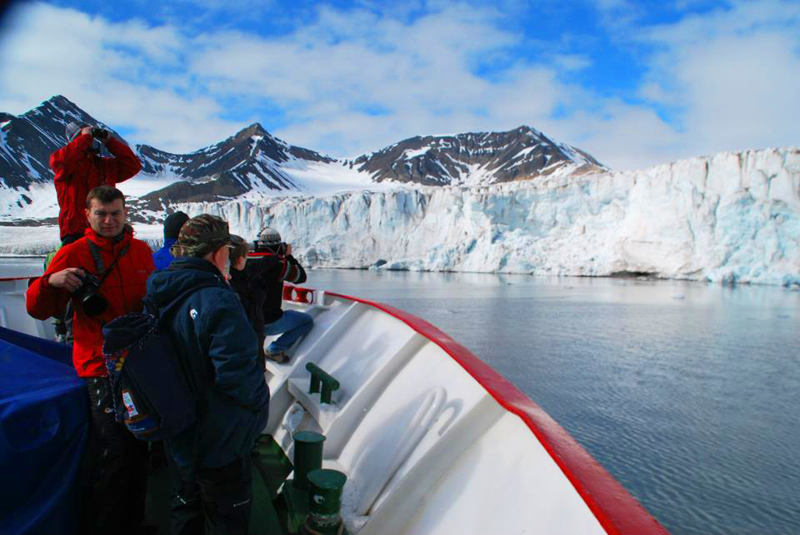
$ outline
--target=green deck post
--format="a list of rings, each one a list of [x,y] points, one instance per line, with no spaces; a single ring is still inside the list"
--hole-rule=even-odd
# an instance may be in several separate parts
[[[318,377],[312,373],[310,378],[310,382],[309,393],[316,393],[320,392],[321,381],[320,381],[319,377]]]
[[[321,533],[336,533],[342,518],[340,514],[342,491],[347,479],[346,475],[339,471],[328,469],[316,469],[307,474],[308,481],[310,486],[309,495],[309,512],[308,523],[311,528]]]
[[[313,363],[306,363],[306,369],[311,373],[309,393],[315,393],[320,391],[320,383],[321,385],[321,396],[320,400],[321,404],[331,404],[332,398],[332,392],[340,389],[340,383],[335,378]]]
[[[307,474],[311,471],[321,468],[322,462],[324,435],[311,431],[301,431],[294,433],[293,438],[295,443],[294,456],[294,473],[293,486],[298,489],[307,490],[308,486]]]

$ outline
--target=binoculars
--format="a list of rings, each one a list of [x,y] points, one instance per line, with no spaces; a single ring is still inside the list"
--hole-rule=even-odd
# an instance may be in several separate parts
[[[92,127],[91,132],[91,136],[96,139],[103,142],[107,140],[110,134],[108,130],[98,127]]]

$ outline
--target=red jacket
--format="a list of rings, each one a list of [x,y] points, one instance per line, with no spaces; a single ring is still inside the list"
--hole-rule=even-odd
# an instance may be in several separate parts
[[[56,189],[59,207],[59,226],[61,239],[68,234],[83,233],[88,226],[85,210],[86,206],[86,198],[90,190],[101,185],[113,186],[134,176],[141,170],[141,162],[127,145],[114,137],[109,137],[106,146],[115,158],[105,158],[98,156],[88,150],[92,147],[93,137],[88,134],[82,134],[50,156],[50,166],[55,173],[54,182]]]
[[[81,305],[75,300],[73,330],[74,335],[73,362],[79,377],[95,377],[107,375],[102,350],[103,339],[101,329],[104,324],[124,313],[142,311],[142,300],[146,292],[146,280],[154,270],[151,248],[144,242],[133,238],[132,232],[128,226],[119,241],[102,237],[89,228],[85,232],[85,237],[63,247],[58,251],[42,277],[35,279],[28,289],[26,299],[28,313],[35,318],[43,320],[63,312],[71,295],[67,290],[50,286],[48,282],[50,274],[72,267],[79,267],[99,276],[88,240],[92,241],[98,246],[104,269],[108,269],[120,252],[129,244],[126,254],[119,259],[103,283],[99,292],[109,303],[106,311],[102,314],[92,317],[86,315]]]

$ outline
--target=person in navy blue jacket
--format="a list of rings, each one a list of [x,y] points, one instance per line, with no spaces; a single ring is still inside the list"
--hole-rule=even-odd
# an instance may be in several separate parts
[[[162,247],[152,255],[156,271],[159,271],[167,268],[174,259],[170,251],[177,239],[181,228],[189,219],[188,215],[181,211],[170,214],[165,220],[164,225],[164,243]]]
[[[228,283],[230,236],[227,223],[217,217],[204,214],[191,219],[184,225],[172,249],[175,259],[169,268],[152,274],[147,283],[147,294],[160,309],[167,306],[188,290],[195,288],[163,322],[178,352],[191,371],[190,378],[201,391],[200,410],[197,423],[165,444],[173,466],[179,472],[178,487],[172,506],[172,534],[202,533],[204,523],[206,534],[247,534],[252,502],[250,454],[258,436],[267,425],[269,392],[258,358],[258,339],[235,292]]]

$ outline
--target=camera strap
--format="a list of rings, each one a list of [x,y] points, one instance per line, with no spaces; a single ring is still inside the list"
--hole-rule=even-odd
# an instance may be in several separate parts
[[[130,242],[125,246],[114,259],[108,269],[105,269],[103,263],[100,248],[90,239],[86,238],[88,243],[91,254],[98,274],[101,275],[100,280],[100,286],[104,282],[108,275],[109,275],[120,258],[126,254],[130,247]]]

